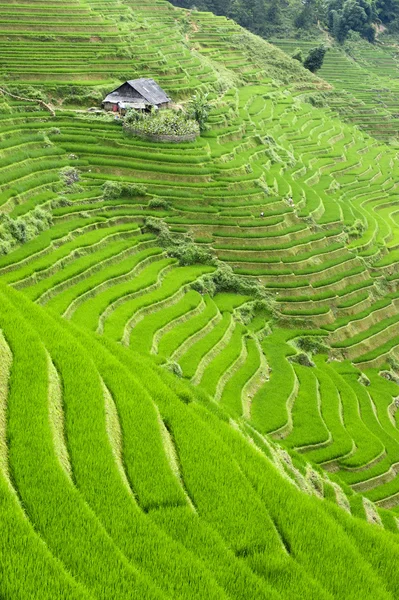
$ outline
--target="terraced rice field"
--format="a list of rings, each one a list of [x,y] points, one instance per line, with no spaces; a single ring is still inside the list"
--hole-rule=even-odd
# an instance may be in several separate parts
[[[351,45],[350,52],[345,52],[338,46],[334,46],[328,50],[322,67],[318,74],[334,86],[334,91],[330,93],[327,101],[329,106],[335,108],[345,121],[356,125],[378,139],[386,141],[397,138],[399,128],[398,107],[398,60],[396,46],[391,42],[379,42],[375,45],[364,43]],[[306,53],[318,43],[299,40],[270,40],[290,55],[299,47]]]
[[[395,148],[339,119],[334,108],[316,108],[305,100],[330,87],[276,50],[225,19],[208,13],[179,11],[163,0],[41,2],[21,1],[0,6],[3,87],[15,95],[0,95],[0,213],[22,242],[0,246],[0,557],[2,598],[149,598],[394,599],[399,594],[398,559],[399,456],[398,409],[399,285],[398,161]],[[119,123],[90,113],[77,102],[90,103],[123,78],[154,77],[181,104],[197,90],[208,91],[212,106],[208,129],[195,143],[157,144],[125,136]],[[161,227],[173,240],[185,240],[215,257],[202,263],[181,264],[158,233]],[[137,195],[106,198],[103,186],[107,181],[142,184]],[[40,90],[55,109],[55,117],[43,104],[27,102]],[[214,294],[205,284],[214,281]]]

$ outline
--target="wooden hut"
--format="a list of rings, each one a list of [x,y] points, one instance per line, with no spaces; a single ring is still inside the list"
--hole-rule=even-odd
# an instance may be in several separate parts
[[[106,110],[117,112],[124,114],[128,109],[144,110],[148,110],[154,107],[161,109],[169,106],[171,99],[161,87],[152,79],[140,78],[141,79],[128,80],[116,89],[109,93],[102,102],[102,107]]]

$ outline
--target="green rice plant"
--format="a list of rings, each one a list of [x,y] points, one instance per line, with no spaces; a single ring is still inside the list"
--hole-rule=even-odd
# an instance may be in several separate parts
[[[203,311],[198,315],[186,322],[179,325],[172,330],[165,333],[160,339],[158,347],[158,352],[160,356],[172,356],[181,346],[187,340],[199,332],[210,322],[217,316],[217,308],[212,299],[208,296],[204,297],[205,306]]]
[[[290,409],[291,399],[295,397],[296,377],[293,368],[286,358],[294,353],[293,349],[286,344],[286,333],[282,330],[277,330],[262,340],[262,347],[270,369],[270,378],[254,396],[251,405],[251,421],[258,430],[265,433],[276,431],[287,426],[290,421]]]
[[[112,235],[138,233],[136,223],[131,223],[113,226],[108,222],[106,228],[97,228],[93,230],[83,231],[84,237],[77,236],[74,240],[67,239],[65,243],[61,245],[52,252],[48,254],[38,254],[38,260],[32,261],[27,261],[18,272],[9,272],[4,275],[4,281],[8,283],[14,283],[22,279],[26,279],[36,273],[53,268],[56,263],[59,263],[68,256],[72,255],[72,257],[76,256],[76,250],[81,249],[86,250],[96,248],[96,244],[104,243],[104,240]]]
[[[181,288],[194,280],[202,274],[211,272],[213,269],[209,267],[200,265],[202,266],[180,267],[167,274],[161,284],[161,287],[149,294],[144,295],[126,302],[117,307],[109,317],[105,320],[104,327],[104,335],[108,335],[111,339],[120,340],[126,335],[131,335],[131,330],[127,328],[129,322],[138,310],[147,308],[159,302],[166,301],[175,294],[180,292]]]
[[[155,313],[147,316],[133,329],[130,339],[130,343],[142,353],[150,353],[152,346],[155,333],[161,329],[170,326],[172,330],[173,323],[176,319],[180,321],[180,319],[188,317],[192,311],[194,311],[200,307],[201,298],[199,294],[191,289],[178,303]],[[173,331],[177,328],[173,326]]]
[[[317,463],[324,463],[335,460],[339,460],[344,457],[353,453],[354,442],[341,418],[342,408],[342,401],[339,391],[335,386],[333,381],[324,370],[324,357],[316,356],[313,358],[318,368],[316,375],[318,382],[318,389],[320,396],[320,408],[323,421],[328,431],[332,435],[331,443],[325,447],[310,449],[306,454],[306,458]]]
[[[54,453],[51,430],[48,418],[47,395],[47,359],[44,347],[38,336],[24,321],[10,303],[11,292],[2,287],[2,328],[11,347],[15,365],[11,383],[8,404],[8,432],[13,438],[13,443],[9,449],[9,459],[16,487],[35,528],[44,538],[51,552],[61,560],[77,580],[107,597],[111,598],[117,588],[121,597],[131,598],[135,589],[139,598],[143,589],[154,598],[162,597],[146,579],[138,574],[137,570],[129,566],[83,500],[77,489],[66,476]],[[27,402],[26,381],[29,381],[29,392],[34,400]],[[29,430],[24,424],[27,419],[31,424]],[[119,573],[121,578],[118,583],[115,576]]]
[[[242,343],[242,338],[245,328],[240,323],[236,323],[234,330],[228,344],[212,362],[206,367],[202,377],[202,389],[206,391],[210,396],[214,396],[216,393],[218,384],[221,377],[234,363],[240,355]]]
[[[234,431],[223,421],[210,416],[202,410],[197,410],[207,423],[212,422],[213,427],[228,447],[228,452],[232,454],[259,497],[267,508],[292,555],[296,557],[297,564],[302,568],[290,573],[288,569],[284,569],[284,563],[280,563],[280,576],[272,579],[278,589],[282,589],[284,595],[295,597],[295,583],[302,587],[310,586],[304,594],[318,593],[322,598],[325,593],[335,593],[348,594],[344,590],[345,584],[354,598],[363,589],[366,594],[367,578],[380,588],[380,593],[384,595],[384,586],[364,559],[354,550],[345,526],[338,528],[329,514],[331,503],[326,503],[327,511],[317,497],[305,495],[293,487],[291,483],[285,480],[283,485],[277,469],[271,465],[267,468],[267,462],[263,456],[248,445],[242,436],[237,438]],[[343,554],[335,552],[338,544],[345,557],[352,555],[363,575],[354,582],[352,573],[348,574]],[[266,573],[265,557],[260,554],[247,557],[248,561],[258,573]],[[321,568],[316,549],[322,544],[325,551],[325,561]],[[349,520],[353,519],[340,510],[339,514],[342,522]],[[287,514],[295,514],[295,519],[287,520]],[[319,520],[317,525],[313,527],[315,513]],[[314,548],[315,552],[309,552],[310,547]],[[323,527],[318,526],[322,520]]]
[[[299,390],[293,405],[292,414],[293,430],[283,442],[292,448],[303,448],[307,446],[317,447],[330,442],[330,434],[322,417],[317,387],[317,380],[311,369],[305,366],[295,365],[294,369],[299,381]]]
[[[162,250],[156,247],[149,247],[145,248],[147,244],[145,241],[146,235],[137,239],[137,244],[130,243],[129,248],[128,257],[122,260],[117,260],[116,264],[107,264],[106,270],[101,269],[100,272],[96,272],[84,279],[76,282],[71,286],[60,292],[46,302],[46,306],[61,315],[70,317],[79,305],[87,299],[96,295],[102,290],[115,284],[123,279],[133,277],[133,272],[157,257],[161,254]]]
[[[356,450],[351,456],[341,459],[341,464],[347,467],[359,467],[368,463],[377,457],[384,451],[384,447],[381,442],[365,424],[362,419],[362,413],[360,412],[359,401],[354,393],[332,366],[326,366],[324,370],[328,373],[336,387],[340,395],[342,406],[343,421],[346,429],[356,445]]]
[[[252,397],[244,398],[243,393],[245,384],[252,378],[261,365],[258,346],[252,338],[247,338],[243,340],[246,345],[247,356],[245,362],[241,368],[233,374],[233,375],[227,382],[224,388],[219,402],[232,414],[236,416],[241,416],[243,412],[243,402],[251,403]]]
[[[163,270],[170,266],[174,263],[173,259],[162,259],[146,267],[142,273],[141,273],[131,281],[123,282],[105,290],[93,298],[89,298],[81,305],[77,309],[73,315],[72,320],[77,324],[87,328],[93,331],[97,329],[101,315],[114,303],[132,294],[137,294],[149,287],[156,284]]]
[[[222,313],[222,319],[214,325],[210,332],[193,343],[188,349],[179,359],[179,363],[182,369],[184,376],[190,379],[194,377],[201,362],[223,337],[230,323],[231,318],[229,312]],[[201,329],[197,329],[197,331],[201,331]]]
[[[157,584],[172,595],[184,597],[188,593],[201,597],[205,593],[217,598],[223,594],[200,564],[190,561],[191,578],[188,583],[180,568],[187,560],[185,551],[166,536],[139,510],[134,501],[134,497],[120,478],[106,430],[103,393],[100,378],[94,362],[85,360],[85,354],[77,345],[62,322],[51,322],[32,306],[31,316],[36,318],[36,325],[59,370],[63,385],[63,400],[66,407],[66,429],[74,472],[74,476],[84,497],[102,523],[104,529],[120,550],[115,552],[115,557],[124,555],[138,568],[151,571],[151,577],[158,579]],[[143,392],[126,370],[102,349],[94,345],[93,359],[101,363],[104,379],[111,392],[124,427],[133,434],[125,440],[125,459],[128,465],[133,456],[134,470],[128,471],[129,479],[143,506],[147,511],[165,501],[174,505],[185,502],[181,489],[168,464],[163,449],[157,414],[149,396]],[[154,588],[153,597],[165,597],[155,586],[148,584],[145,593]],[[131,393],[134,388],[138,403],[133,411],[131,404]],[[137,429],[138,406],[141,406],[141,432]],[[159,481],[158,491],[153,488],[153,476]],[[154,540],[159,549],[155,554],[151,548]],[[127,572],[129,563],[125,558],[122,562]],[[15,300],[18,305],[26,306],[26,301]],[[169,572],[174,562],[174,576],[170,577]],[[137,451],[140,447],[141,458],[137,462]],[[142,574],[142,587],[148,581]],[[149,461],[151,465],[150,470],[144,466]],[[58,344],[61,335],[63,339],[63,345]],[[76,374],[81,385],[76,386]],[[143,544],[145,537],[149,542]]]
[[[119,254],[124,256],[125,252],[132,247],[132,241],[128,239],[121,241],[109,241],[104,249],[100,247],[98,251],[85,255],[73,261],[73,263],[66,264],[63,269],[58,271],[26,289],[25,294],[33,300],[41,299],[47,293],[56,292],[58,287],[66,287],[68,283],[79,280],[92,272],[99,269],[102,263],[106,264],[108,262],[117,260]]]

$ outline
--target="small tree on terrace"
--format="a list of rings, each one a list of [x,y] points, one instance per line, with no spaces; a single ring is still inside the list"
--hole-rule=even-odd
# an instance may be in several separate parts
[[[209,114],[211,109],[211,105],[208,100],[208,94],[202,95],[204,94],[196,93],[191,99],[188,108],[188,114],[189,118],[194,119],[198,124],[201,132],[206,131],[207,127],[206,123],[208,122]]]
[[[319,46],[311,49],[308,54],[303,64],[305,68],[314,73],[320,69],[323,63],[324,59],[327,49],[323,44]]]

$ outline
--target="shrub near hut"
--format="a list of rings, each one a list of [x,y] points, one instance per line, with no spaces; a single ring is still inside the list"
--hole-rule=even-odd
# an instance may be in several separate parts
[[[182,110],[177,112],[169,110],[164,110],[159,112],[143,113],[139,113],[134,110],[128,111],[124,120],[124,129],[125,133],[145,138],[154,141],[176,142],[193,141],[200,135],[200,128],[198,122],[188,117]]]

